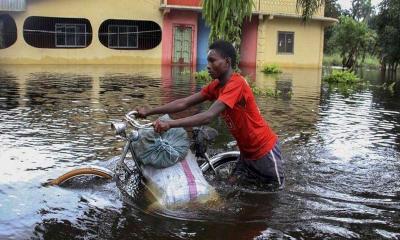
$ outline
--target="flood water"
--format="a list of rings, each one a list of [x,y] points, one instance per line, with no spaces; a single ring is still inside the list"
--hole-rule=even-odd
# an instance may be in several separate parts
[[[162,214],[148,210],[142,202],[126,199],[113,182],[85,182],[71,187],[45,187],[43,183],[73,168],[86,165],[101,165],[119,154],[123,145],[110,130],[110,122],[123,119],[124,114],[139,105],[156,106],[199,91],[202,85],[192,78],[190,69],[151,66],[0,66],[0,239],[272,239],[338,239],[400,239],[400,93],[387,91],[378,86],[382,84],[379,73],[368,70],[362,74],[372,85],[351,88],[321,83],[322,69],[287,69],[279,76],[267,77],[253,68],[247,71],[256,80],[255,85],[261,88],[269,88],[278,93],[276,97],[258,96],[257,101],[263,115],[280,137],[285,164],[286,186],[283,191],[268,194],[236,192],[224,195],[224,206],[216,208],[206,206],[200,209],[185,209]],[[216,147],[231,140],[223,124],[217,120],[211,125],[221,132]],[[207,109],[208,103],[173,116],[187,116]]]

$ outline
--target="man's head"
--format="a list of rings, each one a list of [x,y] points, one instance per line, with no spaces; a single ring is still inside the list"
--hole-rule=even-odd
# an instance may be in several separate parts
[[[234,66],[236,65],[236,52],[232,44],[226,41],[222,40],[218,40],[210,45],[208,54],[207,58],[208,62],[207,68],[210,75],[213,79],[218,78],[225,73]]]

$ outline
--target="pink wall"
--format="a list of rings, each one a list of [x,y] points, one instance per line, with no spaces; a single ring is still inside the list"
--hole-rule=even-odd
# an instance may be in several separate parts
[[[172,64],[173,40],[173,25],[188,25],[192,26],[193,30],[192,41],[192,65],[196,65],[197,53],[197,31],[198,13],[191,11],[174,11],[172,10],[164,15],[162,37],[162,64]]]
[[[201,1],[199,0],[169,0],[165,1],[169,5],[176,5],[193,6],[200,6]]]
[[[250,22],[246,21],[243,26],[242,39],[240,53],[240,66],[251,67],[256,67],[257,40],[258,20],[258,16],[254,16]]]

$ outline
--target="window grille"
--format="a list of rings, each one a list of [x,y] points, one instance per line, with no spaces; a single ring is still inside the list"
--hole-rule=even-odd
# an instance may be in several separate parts
[[[280,32],[282,31],[278,32],[278,53],[284,53],[293,54],[294,52],[294,32]]]
[[[90,45],[92,38],[92,27],[89,20],[81,18],[67,18],[51,17],[31,16],[25,20],[23,28],[24,39],[31,46],[39,48],[84,48]]]
[[[7,14],[2,14],[4,15],[0,15],[0,49],[8,48],[9,47],[15,43],[17,39],[17,29],[16,24],[13,18]]]
[[[138,48],[138,26],[132,25],[109,25],[108,28],[108,47],[111,48]]]
[[[145,50],[154,48],[160,44],[161,40],[161,27],[157,23],[152,21],[130,20],[108,19],[103,22],[100,26],[99,31],[99,40],[105,47],[113,49],[124,50]]]
[[[86,45],[86,25],[84,24],[61,24],[57,23],[55,27],[56,31],[55,42],[56,40],[56,47],[85,47]]]

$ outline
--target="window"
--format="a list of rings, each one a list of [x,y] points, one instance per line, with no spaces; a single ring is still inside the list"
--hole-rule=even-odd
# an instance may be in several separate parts
[[[157,23],[152,21],[131,20],[109,19],[101,23],[99,30],[99,40],[105,47],[113,49],[126,50],[145,50],[154,48],[160,44],[161,40],[161,27]]]
[[[286,53],[293,54],[294,52],[294,32],[278,32],[278,53]]]
[[[84,24],[62,24],[58,23],[55,25],[56,33],[56,47],[85,47],[86,45],[86,25]]]
[[[108,28],[108,47],[111,48],[138,48],[138,27],[134,25],[109,25]]]
[[[17,39],[17,29],[16,24],[13,18],[6,14],[2,14],[4,15],[0,15],[0,49],[8,48],[9,47],[15,43]]]
[[[39,48],[84,48],[90,45],[92,38],[92,28],[89,20],[81,18],[69,18],[49,17],[31,16],[25,20],[23,28],[24,39],[31,46]]]

